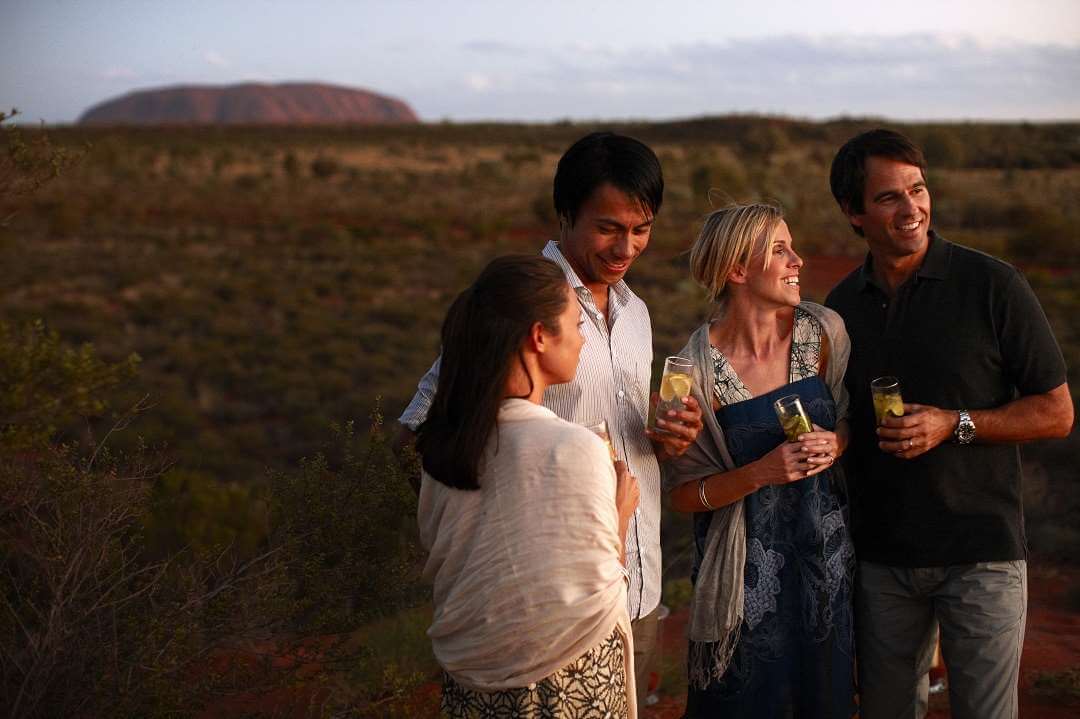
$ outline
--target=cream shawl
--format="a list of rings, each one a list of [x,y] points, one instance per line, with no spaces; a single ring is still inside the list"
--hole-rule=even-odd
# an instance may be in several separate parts
[[[451,489],[423,473],[418,512],[421,540],[430,553],[423,574],[433,585],[434,619],[428,632],[437,661],[457,682],[474,690],[489,691],[526,686],[557,671],[600,643],[618,626],[625,639],[628,699],[635,717],[631,637],[623,568],[619,560],[619,544],[615,498],[615,474],[605,445],[591,431],[560,419],[548,409],[524,400],[513,399],[502,402],[496,430],[486,447],[477,491]]]

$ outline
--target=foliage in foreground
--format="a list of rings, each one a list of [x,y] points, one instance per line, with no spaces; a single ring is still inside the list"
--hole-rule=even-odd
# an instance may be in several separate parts
[[[34,322],[23,327],[0,326],[0,377],[11,395],[37,398],[31,403],[5,405],[0,430],[0,704],[11,717],[188,715],[243,687],[251,711],[261,712],[260,698],[282,690],[299,696],[311,712],[378,701],[382,686],[328,681],[359,665],[371,666],[372,652],[356,630],[373,619],[397,610],[415,597],[416,546],[409,528],[415,500],[386,443],[378,415],[363,447],[350,426],[339,434],[330,458],[319,456],[291,472],[274,473],[262,500],[270,509],[261,540],[249,548],[232,544],[183,546],[163,553],[147,529],[162,520],[160,487],[171,463],[161,452],[145,448],[126,455],[112,453],[106,442],[85,446],[59,443],[53,429],[82,414],[89,426],[108,409],[104,390],[126,381],[132,370],[131,362],[105,363],[88,346],[72,351]],[[145,406],[116,418],[109,433],[122,430]],[[296,687],[301,671],[306,684],[321,687],[317,692]]]
[[[19,115],[17,108],[8,112],[0,112],[0,189],[6,203],[22,200],[32,194],[49,181],[57,177],[80,157],[79,153],[53,144],[48,134],[43,130],[29,136],[16,126],[2,124]],[[0,212],[0,227],[10,220],[13,213]]]

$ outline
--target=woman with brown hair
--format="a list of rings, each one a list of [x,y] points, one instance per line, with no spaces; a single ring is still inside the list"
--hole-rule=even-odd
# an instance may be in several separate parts
[[[430,553],[423,575],[433,584],[434,620],[428,632],[444,675],[442,713],[451,717],[593,716],[635,717],[631,637],[622,557],[626,530],[638,500],[637,484],[621,462],[613,464],[605,444],[588,429],[562,420],[540,404],[546,387],[573,379],[582,345],[580,306],[559,266],[540,256],[508,256],[493,260],[451,306],[442,329],[442,365],[432,409],[419,429],[417,445],[423,465],[418,515],[422,542]]]
[[[800,298],[799,276],[802,265],[779,207],[767,204],[729,206],[709,214],[691,252],[691,272],[717,306],[714,319],[697,330],[681,354],[695,363],[695,396],[704,408],[705,427],[688,453],[670,464],[664,482],[674,509],[694,513],[695,558],[691,612],[687,717],[777,717],[845,719],[854,714],[851,584],[854,566],[843,482],[835,463],[847,444],[847,395],[842,382],[850,347],[843,323],[835,312]],[[798,395],[811,423],[788,440],[773,407],[775,400]]]

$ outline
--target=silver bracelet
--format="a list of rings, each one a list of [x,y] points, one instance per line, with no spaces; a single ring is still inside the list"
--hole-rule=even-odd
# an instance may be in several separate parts
[[[712,510],[717,508],[711,505],[707,499],[705,489],[705,483],[708,478],[704,478],[699,481],[699,498],[701,502],[707,509]]]

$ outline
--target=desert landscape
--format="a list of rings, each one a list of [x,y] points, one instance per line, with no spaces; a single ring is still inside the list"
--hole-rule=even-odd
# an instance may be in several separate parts
[[[387,448],[396,418],[438,350],[438,327],[449,301],[495,254],[538,251],[556,230],[550,188],[555,162],[570,142],[599,125],[578,123],[219,126],[75,126],[44,129],[3,124],[0,209],[0,373],[10,392],[0,403],[0,495],[3,499],[4,593],[17,612],[0,621],[0,643],[14,648],[62,591],[67,612],[33,668],[2,662],[4,686],[17,687],[27,716],[189,714],[201,716],[428,716],[437,705],[437,673],[424,632],[430,611],[427,590],[419,583],[414,498]],[[710,310],[688,275],[686,252],[706,211],[731,200],[774,199],[785,208],[797,250],[806,258],[802,294],[817,301],[863,258],[863,245],[845,224],[828,190],[828,164],[837,145],[860,129],[886,124],[906,132],[927,149],[936,228],[949,239],[1003,257],[1025,269],[1065,351],[1074,398],[1080,394],[1080,123],[892,123],[868,118],[816,122],[735,114],[675,122],[604,124],[650,143],[662,160],[667,188],[650,246],[627,280],[651,308],[655,361],[677,350]],[[1025,513],[1031,557],[1031,606],[1022,674],[1022,717],[1072,717],[1080,706],[1080,529],[1080,435],[1025,447]],[[644,717],[680,717],[690,542],[689,521],[669,510],[664,519],[666,620],[656,702]],[[92,597],[104,587],[124,599],[104,608]],[[79,546],[99,549],[93,560],[68,561]],[[66,570],[87,575],[86,584],[64,584]],[[933,716],[948,716],[944,698],[934,697]]]

